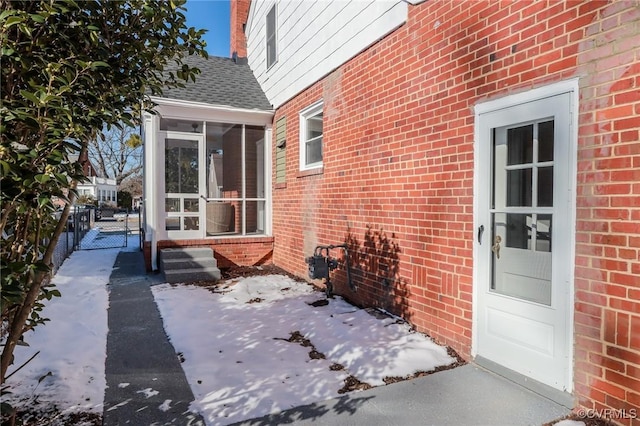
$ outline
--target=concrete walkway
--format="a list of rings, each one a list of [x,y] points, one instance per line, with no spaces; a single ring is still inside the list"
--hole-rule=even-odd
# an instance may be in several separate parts
[[[146,274],[142,252],[121,252],[116,260],[109,284],[109,296],[107,354],[105,371],[107,386],[105,397],[103,420],[104,426],[129,425],[137,426],[158,425],[205,425],[201,418],[188,411],[189,404],[194,398],[176,354],[165,333],[160,315],[149,286],[158,282],[161,277]]]
[[[317,424],[325,425],[540,425],[569,414],[570,410],[497,375],[473,365],[468,365],[411,380],[349,394],[340,398],[298,407],[280,413],[238,423],[242,425]],[[178,357],[166,336],[159,313],[149,287],[162,281],[162,277],[145,274],[143,258],[141,252],[123,252],[118,256],[110,282],[106,371],[107,387],[105,396],[104,425],[203,425],[205,421],[187,410],[193,396],[180,365]]]
[[[298,407],[276,414],[239,423],[237,425],[261,426],[287,424],[305,425],[320,424],[324,426],[365,425],[369,426],[388,425],[415,425],[496,426],[541,425],[569,414],[570,410],[499,376],[473,365],[466,365],[457,368],[418,378],[347,395],[340,398]]]

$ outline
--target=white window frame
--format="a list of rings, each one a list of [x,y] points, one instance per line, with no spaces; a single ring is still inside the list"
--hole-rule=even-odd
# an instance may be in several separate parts
[[[266,66],[267,70],[271,68],[277,61],[278,57],[277,46],[277,13],[276,4],[274,4],[267,13],[265,19],[265,36],[266,48],[265,52],[266,58]],[[271,35],[269,32],[269,17],[272,12],[273,14],[273,26]],[[271,43],[273,46],[274,56],[270,58],[270,47]]]
[[[304,109],[299,114],[299,138],[300,144],[299,148],[300,170],[309,170],[323,167],[323,160],[316,162],[307,164],[305,156],[306,152],[306,144],[313,139],[307,140],[307,126],[308,120],[323,112],[323,101],[321,100]],[[312,139],[324,138],[324,117],[323,120],[323,134],[322,135]],[[324,145],[323,147],[322,157],[324,157]],[[324,139],[321,143],[324,144]]]

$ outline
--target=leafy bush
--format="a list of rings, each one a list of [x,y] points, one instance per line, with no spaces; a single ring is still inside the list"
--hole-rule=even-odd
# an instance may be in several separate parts
[[[189,79],[194,80],[199,71],[181,63],[186,54],[206,54],[201,37],[204,31],[185,27],[184,0],[82,1],[66,0],[52,1],[0,1],[0,38],[2,69],[2,104],[0,108],[0,141],[1,211],[0,222],[1,244],[0,255],[2,340],[3,348],[0,363],[0,383],[4,383],[9,366],[13,363],[13,352],[24,332],[45,321],[40,315],[43,304],[58,293],[47,285],[53,251],[69,215],[69,207],[76,195],[75,186],[84,179],[81,164],[68,161],[71,153],[85,159],[89,141],[114,126],[136,125],[142,110],[152,110],[150,95],[161,95],[164,87],[179,86]],[[65,209],[56,222],[52,196],[67,201]],[[163,73],[170,61],[179,64],[176,73]]]

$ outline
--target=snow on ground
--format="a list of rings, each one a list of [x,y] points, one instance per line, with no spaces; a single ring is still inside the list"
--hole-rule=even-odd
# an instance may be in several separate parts
[[[75,251],[64,262],[52,280],[62,295],[46,302],[41,316],[51,320],[24,334],[24,340],[30,346],[17,346],[14,353],[15,359],[14,365],[9,369],[9,374],[40,350],[38,355],[7,381],[11,388],[11,399],[18,406],[30,406],[36,398],[42,403],[53,402],[63,411],[77,411],[102,412],[106,382],[105,376],[108,294],[106,286],[120,248],[96,251]]]
[[[192,409],[201,413],[209,425],[224,424],[260,416],[300,405],[336,397],[350,374],[373,386],[381,385],[385,376],[405,376],[455,362],[444,349],[392,318],[379,319],[337,297],[325,306],[309,306],[312,302],[324,299],[324,295],[305,284],[280,275],[245,277],[231,282],[217,295],[202,287],[164,284],[151,287],[175,351],[185,359],[182,365],[195,396]],[[63,296],[47,302],[42,315],[51,320],[24,335],[29,346],[17,347],[11,373],[39,350],[38,355],[8,380],[12,394],[4,397],[17,406],[53,403],[64,413],[82,411],[102,413],[104,403],[108,296],[107,284],[117,256],[121,250],[137,250],[137,238],[129,238],[129,248],[76,251],[62,265],[52,281]],[[300,341],[287,341],[296,330],[326,359],[310,359],[311,346],[304,347]],[[149,398],[158,392],[150,388],[138,391]],[[96,241],[94,232],[83,241],[88,246]],[[158,409],[168,410],[172,402],[167,399]],[[345,368],[337,371],[334,364],[340,364]],[[119,383],[120,388],[130,383]]]
[[[419,371],[428,371],[455,361],[444,348],[392,318],[379,319],[337,297],[325,306],[312,307],[310,303],[324,298],[323,294],[312,290],[310,286],[280,275],[241,278],[217,294],[201,287],[185,285],[173,286],[166,284],[151,287],[163,318],[165,329],[177,353],[181,353],[184,360],[182,365],[195,397],[191,410],[201,413],[209,425],[227,424],[268,414],[301,405],[337,397],[349,374],[373,386],[384,384],[383,378],[389,376],[406,376]],[[304,347],[299,343],[287,341],[295,331],[300,332],[327,359],[310,359],[311,347]],[[337,362],[346,368],[335,371],[329,368]]]

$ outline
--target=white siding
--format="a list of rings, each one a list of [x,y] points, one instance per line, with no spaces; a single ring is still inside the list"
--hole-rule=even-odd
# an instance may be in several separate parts
[[[249,64],[270,102],[277,108],[286,101],[353,57],[372,44],[405,22],[407,17],[407,4],[400,0],[253,0],[246,29]],[[269,70],[266,66],[266,42],[265,38],[266,14],[276,2],[276,17],[277,61]]]

